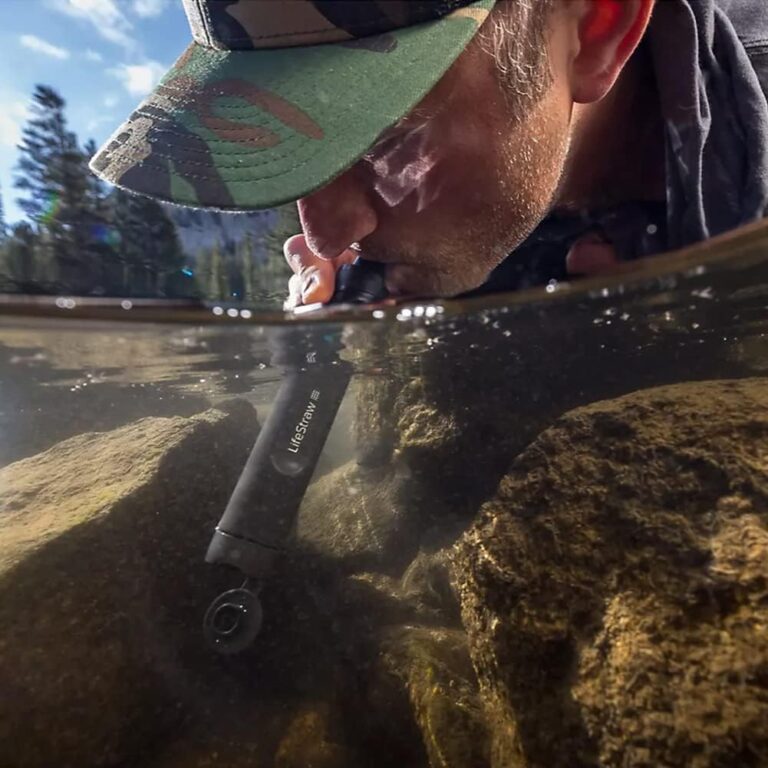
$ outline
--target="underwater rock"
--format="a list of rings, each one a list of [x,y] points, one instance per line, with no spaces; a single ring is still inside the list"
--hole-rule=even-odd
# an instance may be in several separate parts
[[[389,467],[367,469],[351,462],[320,478],[310,486],[304,499],[297,519],[296,538],[298,548],[307,548],[348,570],[381,569],[398,572],[412,559],[418,550],[416,510],[410,510],[400,502],[397,493],[399,479]]]
[[[418,726],[430,768],[481,768],[488,765],[488,737],[483,710],[469,656],[466,635],[459,629],[405,626],[392,629],[382,644],[379,672],[371,677],[379,685],[375,697],[382,711],[396,712],[401,691],[405,690],[410,704],[410,716]],[[392,689],[386,695],[388,685]]]
[[[111,432],[81,434],[0,470],[0,686],[0,766],[32,768],[132,764],[191,716],[186,702],[205,699],[205,673],[191,681],[191,669],[207,670],[212,666],[200,634],[201,617],[208,602],[229,580],[203,561],[207,544],[258,430],[255,412],[245,401],[232,401],[193,417],[146,418]]]
[[[463,616],[493,738],[492,766],[538,768],[687,766],[768,766],[768,438],[768,379],[747,379],[672,385],[646,390],[571,411],[546,430],[514,461],[497,494],[456,547],[455,563]]]
[[[143,760],[137,764],[144,768],[355,768],[361,764],[345,746],[336,742],[334,730],[338,714],[328,702],[305,703],[296,711],[290,711],[288,701],[275,706],[242,711],[233,714],[233,723],[217,722],[211,727],[199,727],[185,731],[166,748],[157,750],[159,755],[150,761]]]
[[[603,627],[580,660],[579,678],[573,692],[582,709],[588,730],[597,736],[601,765],[675,765],[703,768],[722,765],[768,765],[768,681],[765,675],[768,664],[768,590],[765,579],[768,568],[768,530],[756,515],[747,513],[744,517],[726,521],[711,541],[713,560],[708,570],[715,576],[711,596],[701,594],[691,608],[715,616],[715,620],[691,620],[687,609],[664,596],[638,596],[631,592],[614,595],[605,610]]]
[[[433,455],[435,451],[455,442],[460,438],[460,432],[454,419],[449,415],[441,413],[436,407],[427,403],[417,403],[404,407],[398,420],[399,434],[399,452],[408,454],[411,464],[423,455]]]
[[[399,383],[396,379],[381,375],[359,375],[354,402],[355,406],[353,428],[355,438],[356,458],[357,462],[366,467],[373,467],[385,465],[391,460],[395,445],[395,419],[393,410],[396,394],[399,390]]]
[[[349,673],[351,678],[366,683],[359,702],[353,709],[347,702],[347,729],[363,710],[365,722],[351,728],[358,740],[356,746],[358,755],[389,754],[391,759],[380,761],[385,766],[405,765],[435,768],[482,768],[487,765],[488,741],[483,712],[459,614],[458,599],[452,588],[448,551],[420,552],[400,578],[368,573],[350,575],[340,590],[344,596],[334,614],[348,628],[345,637],[368,638],[358,652]]]
[[[461,622],[458,598],[453,590],[447,549],[432,553],[420,552],[399,579],[385,574],[368,572],[350,574],[337,584],[338,597],[333,609],[338,617],[354,630],[349,634],[373,636],[378,643],[383,631],[388,631],[394,626],[420,626],[442,628],[461,628]]]
[[[273,768],[345,768],[354,764],[345,748],[333,740],[329,733],[329,715],[327,707],[318,706],[314,708],[308,708],[298,713],[289,725],[277,750]]]
[[[230,733],[225,727],[211,728],[197,728],[192,735],[185,733],[168,745],[162,745],[152,750],[153,757],[143,756],[134,764],[143,768],[251,768],[266,765],[264,758],[264,740],[265,731],[273,739],[275,724],[267,712],[253,713],[253,721],[248,732],[241,727]]]
[[[444,549],[433,552],[419,552],[402,576],[400,587],[403,601],[414,606],[422,621],[433,614],[440,619],[442,624],[460,626],[460,615],[458,598],[453,585],[449,551]]]
[[[363,324],[349,324],[343,331],[344,345],[343,358],[354,365],[355,373],[352,396],[353,405],[353,417],[350,431],[354,439],[356,460],[366,468],[386,465],[391,459],[395,443],[395,402],[403,386],[402,374],[395,374],[391,366],[395,350],[391,347],[397,335],[388,325],[370,326]]]

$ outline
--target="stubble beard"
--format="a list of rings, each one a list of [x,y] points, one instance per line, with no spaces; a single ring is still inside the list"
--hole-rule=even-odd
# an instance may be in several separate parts
[[[391,264],[388,270],[394,291],[416,295],[453,296],[479,287],[496,267],[526,239],[553,208],[563,181],[570,144],[569,125],[556,125],[558,110],[550,101],[553,96],[553,82],[544,44],[541,48],[531,47],[522,52],[527,56],[513,72],[499,66],[497,70],[497,83],[505,110],[506,126],[509,132],[500,150],[497,167],[505,169],[498,174],[495,198],[484,206],[479,219],[468,218],[459,237],[434,237],[426,254],[423,249],[376,250],[376,259]],[[537,47],[544,42],[543,28],[535,42]],[[498,44],[490,54],[499,57]],[[485,48],[489,38],[477,41]]]

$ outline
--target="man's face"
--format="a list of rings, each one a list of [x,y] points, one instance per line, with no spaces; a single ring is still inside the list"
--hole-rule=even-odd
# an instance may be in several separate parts
[[[491,51],[477,38],[414,111],[384,135],[364,158],[326,187],[299,201],[299,211],[309,247],[330,259],[355,242],[365,258],[388,263],[388,285],[393,292],[429,295],[453,295],[480,285],[503,258],[528,235],[547,212],[557,188],[567,152],[570,102],[554,81],[535,101],[515,94],[509,83],[503,84]]]

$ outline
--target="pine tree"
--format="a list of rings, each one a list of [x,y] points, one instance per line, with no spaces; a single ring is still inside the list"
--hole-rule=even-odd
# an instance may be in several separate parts
[[[118,189],[114,192],[112,206],[112,223],[116,242],[115,251],[121,267],[122,277],[121,292],[127,295],[156,296],[175,295],[179,290],[178,286],[185,284],[179,278],[184,258],[174,226],[160,205],[150,198],[130,194]]]
[[[255,260],[256,256],[254,249],[253,238],[248,232],[238,246],[237,253],[237,261],[242,281],[242,301],[254,302],[259,285],[258,271]]]
[[[78,146],[76,136],[68,130],[64,112],[65,102],[59,94],[50,87],[38,85],[33,95],[31,117],[23,131],[15,186],[24,194],[17,202],[33,222],[57,270],[61,288],[76,291],[82,288],[84,281],[90,280],[86,243],[88,234],[83,218],[86,212],[86,200],[89,176],[84,155]]]
[[[36,293],[46,290],[47,276],[39,274],[39,266],[35,257],[35,253],[38,243],[35,231],[28,222],[21,222],[13,227],[11,235],[4,244],[2,265],[0,271],[2,290],[13,292]]]
[[[213,300],[225,300],[229,298],[225,263],[220,245],[217,243],[211,248],[210,259],[210,273],[208,281],[207,297]]]
[[[211,270],[211,249],[200,249],[195,256],[195,261],[194,276],[196,288],[196,294],[198,298],[209,299],[208,293]]]
[[[229,284],[225,261],[220,243],[216,242],[213,246],[202,251],[197,258],[196,278],[199,292],[202,298],[212,301],[227,301],[230,297]]]
[[[7,224],[6,223],[4,209],[2,194],[2,189],[0,186],[0,246],[7,240],[8,236]]]
[[[113,222],[114,216],[113,199],[105,184],[94,174],[88,173],[84,198],[82,215],[78,225],[83,231],[82,236],[84,253],[90,266],[89,272],[93,279],[89,291],[110,295],[123,295],[123,271],[118,251],[120,239],[119,233]],[[97,147],[93,140],[89,140],[83,147],[83,154],[86,162],[96,154]]]
[[[283,244],[287,238],[301,231],[296,205],[285,205],[274,209],[276,214],[276,221],[264,239],[262,246],[263,261],[262,272],[270,285],[275,287],[287,284],[291,271],[283,255]]]
[[[112,204],[111,209],[113,226],[116,233],[115,242],[116,270],[114,276],[114,281],[117,286],[116,293],[123,295],[133,295],[134,276],[141,259],[141,222],[133,202],[133,197],[121,189],[115,189],[112,195]]]
[[[150,261],[152,274],[154,281],[154,292],[158,295],[168,295],[170,286],[174,284],[179,275],[184,264],[184,256],[175,227],[162,207],[155,200],[144,198],[144,213],[147,237],[150,238],[151,247],[147,256]]]

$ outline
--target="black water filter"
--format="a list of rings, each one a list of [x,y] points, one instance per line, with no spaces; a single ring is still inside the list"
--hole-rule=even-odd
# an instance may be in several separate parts
[[[341,340],[339,331],[307,334],[300,329],[284,328],[275,335],[273,363],[283,369],[283,379],[272,410],[262,428],[208,547],[206,562],[234,567],[246,578],[243,586],[223,593],[209,607],[204,620],[204,632],[209,645],[222,654],[236,653],[247,647],[259,632],[262,617],[258,594],[261,583],[270,573],[294,525],[299,508],[351,378],[353,366],[340,359]],[[341,266],[332,304],[364,304],[379,301],[386,297],[384,265],[358,259],[354,264]]]

